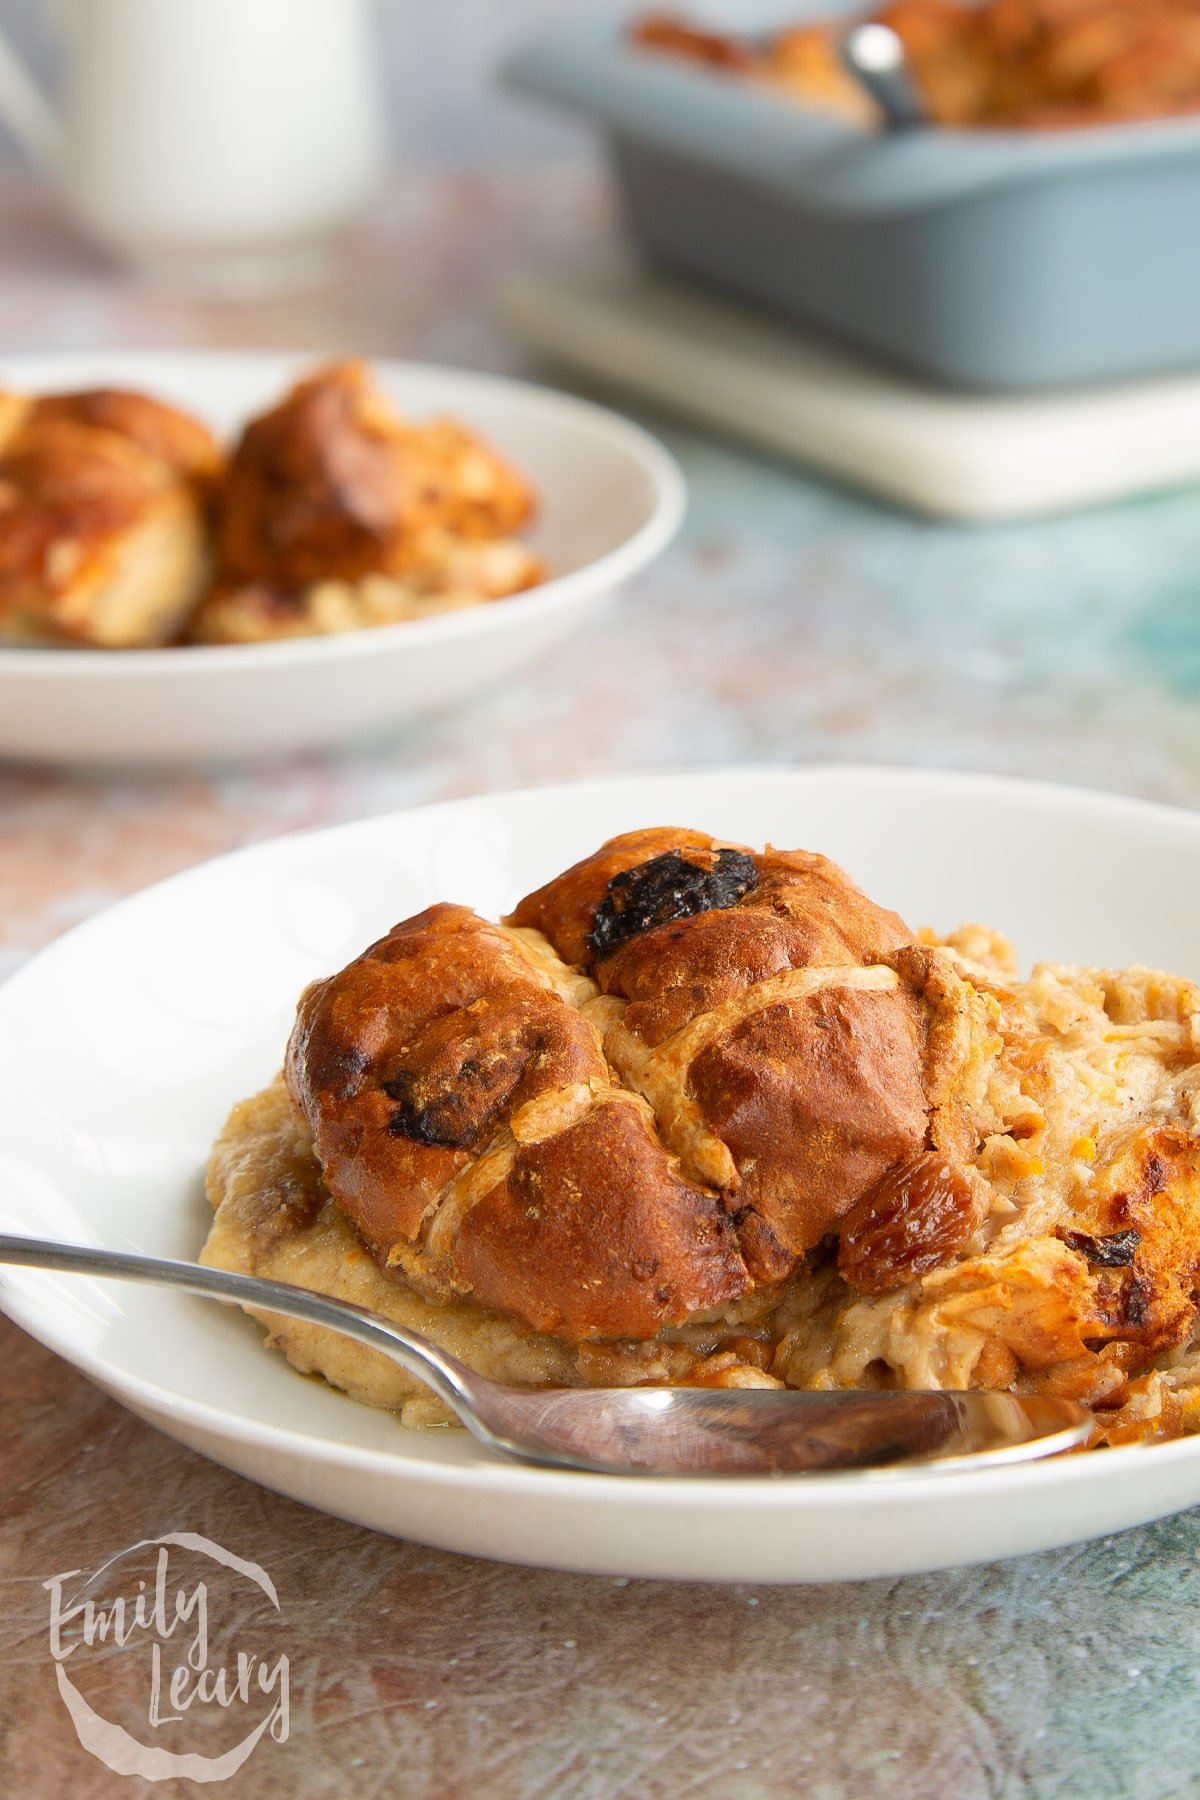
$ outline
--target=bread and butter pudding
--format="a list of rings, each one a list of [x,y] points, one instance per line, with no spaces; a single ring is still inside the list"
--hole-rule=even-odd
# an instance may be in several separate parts
[[[444,903],[413,917],[302,997],[280,1081],[236,1107],[212,1153],[207,1184],[217,1214],[201,1259],[353,1300],[424,1332],[490,1375],[519,1382],[826,1387],[1001,1388],[1079,1398],[1096,1408],[1100,1443],[1169,1437],[1200,1427],[1200,1356],[1193,1357],[1200,1282],[1200,989],[1145,967],[1114,971],[1043,965],[1021,980],[1007,942],[979,926],[936,940],[869,900],[834,863],[808,852],[747,847],[665,827],[621,836],[525,899],[502,925]],[[445,1420],[443,1408],[392,1363],[315,1327],[269,1318],[270,1339],[297,1367],[418,1424]]]
[[[902,40],[915,85],[933,123],[951,128],[1050,129],[1096,126],[1182,115],[1200,111],[1200,0],[890,0],[886,5],[742,36],[710,28],[702,20],[674,12],[644,14],[630,28],[633,41],[645,49],[683,58],[730,76],[758,81],[780,94],[869,123],[878,123],[875,106],[841,62],[839,40],[855,17],[888,25]]]

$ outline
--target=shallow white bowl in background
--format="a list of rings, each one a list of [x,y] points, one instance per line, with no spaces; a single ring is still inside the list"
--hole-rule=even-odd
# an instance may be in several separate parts
[[[692,825],[732,838],[819,849],[842,861],[873,897],[920,925],[986,920],[1014,935],[1022,957],[1118,964],[1142,961],[1200,978],[1200,819],[1185,813],[1053,787],[938,774],[832,769],[627,778],[458,802],[272,842],[198,868],[119,905],[56,943],[0,989],[0,1229],[183,1258],[195,1257],[211,1219],[201,1191],[205,1155],[231,1104],[274,1074],[303,983],[342,964],[397,920],[438,897],[467,903],[492,916],[615,831],[658,823]],[[159,1428],[271,1488],[365,1525],[465,1553],[599,1573],[710,1580],[813,1581],[900,1574],[999,1558],[1084,1540],[1200,1503],[1200,1438],[1004,1468],[719,1481],[606,1477],[527,1468],[485,1455],[463,1432],[418,1433],[292,1372],[244,1315],[175,1293],[34,1271],[0,1271],[3,1310]]]
[[[441,710],[495,684],[575,631],[595,608],[663,549],[677,532],[685,507],[684,480],[669,453],[643,429],[597,405],[518,381],[425,365],[371,360],[379,384],[413,418],[451,414],[511,458],[537,489],[541,506],[528,540],[545,560],[551,578],[529,593],[452,614],[341,635],[268,644],[124,651],[0,647],[0,757],[115,764],[276,755],[340,743]],[[225,436],[280,397],[296,376],[324,360],[318,354],[194,351],[125,351],[0,358],[0,386],[34,393],[109,385],[137,388],[193,411]]]

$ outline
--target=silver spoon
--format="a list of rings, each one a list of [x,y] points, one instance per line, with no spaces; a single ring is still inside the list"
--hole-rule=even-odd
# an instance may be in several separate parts
[[[916,88],[903,39],[890,26],[873,20],[865,20],[849,28],[839,39],[838,48],[843,65],[879,108],[889,131],[898,131],[929,124],[930,120]]]
[[[360,1307],[282,1283],[193,1264],[0,1234],[0,1263],[170,1285],[204,1297],[231,1301],[325,1326],[389,1357],[432,1389],[484,1446],[524,1461],[609,1474],[756,1475],[873,1468],[929,1462],[970,1464],[1025,1461],[1054,1454],[1085,1443],[1093,1426],[1088,1409],[1072,1401],[981,1392],[825,1392],[652,1387],[618,1388],[518,1388],[486,1379],[423,1337]]]

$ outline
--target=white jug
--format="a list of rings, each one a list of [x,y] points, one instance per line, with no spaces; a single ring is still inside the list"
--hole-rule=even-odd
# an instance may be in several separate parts
[[[55,111],[0,36],[0,113],[32,158],[52,176],[72,213],[88,234],[116,253],[144,263],[284,256],[317,248],[362,208],[381,170],[383,133],[375,77],[369,0],[58,0],[63,57],[60,107]]]

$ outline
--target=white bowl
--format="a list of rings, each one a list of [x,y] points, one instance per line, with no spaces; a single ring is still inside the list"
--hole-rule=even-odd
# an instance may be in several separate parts
[[[301,985],[347,960],[399,918],[441,896],[494,914],[614,831],[671,821],[746,840],[823,849],[845,863],[873,897],[919,923],[992,922],[1014,934],[1023,957],[1148,963],[1200,977],[1195,898],[1200,888],[1200,820],[1189,814],[1055,788],[981,778],[866,770],[729,772],[614,780],[443,805],[262,845],[206,865],[129,900],[62,939],[0,989],[0,1229],[194,1259],[210,1222],[200,1182],[207,1149],[230,1106],[276,1070]],[[167,1291],[37,1272],[0,1270],[3,1309],[146,1419],[213,1458],[289,1496],[375,1528],[466,1553],[590,1572],[702,1580],[813,1581],[892,1575],[1001,1558],[1104,1534],[1200,1503],[1200,1437],[1005,1468],[716,1481],[560,1474],[488,1457],[463,1433],[419,1433],[292,1372],[243,1315]]]
[[[550,579],[527,594],[448,615],[341,635],[260,645],[108,651],[0,647],[0,756],[57,762],[156,763],[280,754],[329,745],[420,718],[494,685],[577,629],[596,606],[661,551],[679,528],[685,505],[683,478],[670,454],[641,428],[600,407],[515,380],[378,359],[372,365],[383,388],[413,417],[450,413],[496,445],[533,481],[542,502],[530,541],[551,570]],[[0,385],[24,391],[53,391],[99,385],[136,387],[191,409],[225,435],[278,398],[297,375],[322,360],[313,354],[158,351],[10,357],[0,360]]]

